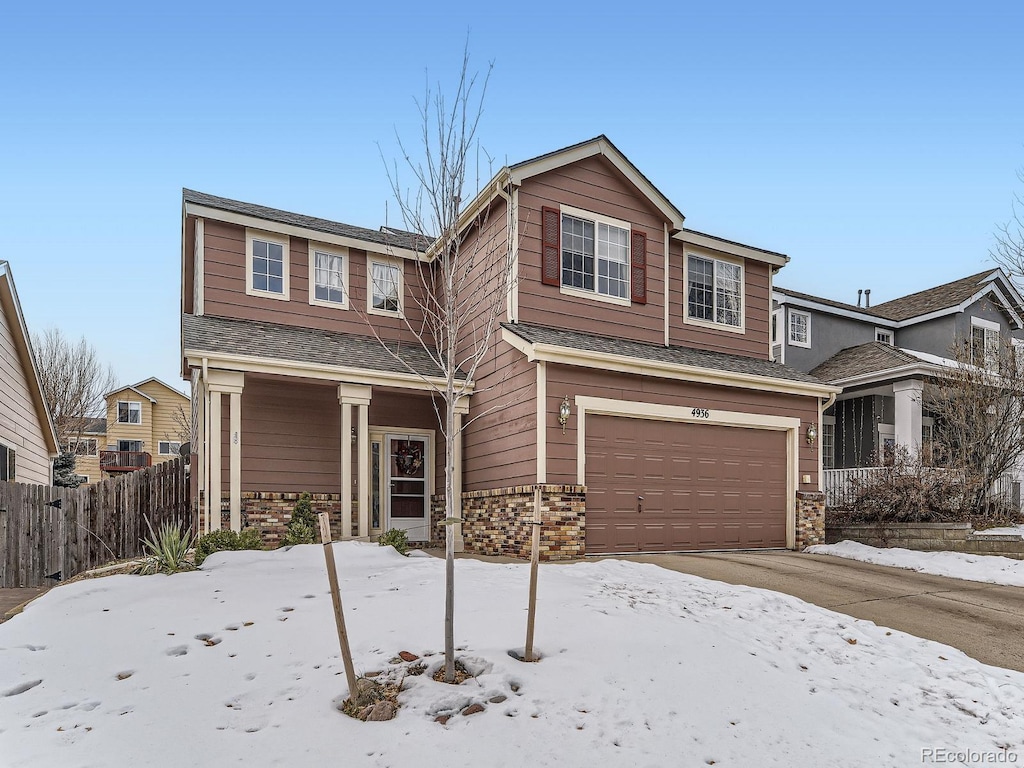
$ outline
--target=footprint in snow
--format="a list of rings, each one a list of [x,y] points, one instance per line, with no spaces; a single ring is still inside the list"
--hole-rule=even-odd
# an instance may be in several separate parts
[[[184,645],[179,645],[166,650],[165,653],[166,655],[174,657],[178,657],[187,655],[188,651],[188,647]]]
[[[195,639],[202,641],[206,646],[211,647],[217,645],[222,641],[221,638],[206,633],[202,633],[195,636]]]
[[[43,682],[42,679],[37,679],[22,683],[3,692],[2,697],[9,697],[21,694],[39,685]]]

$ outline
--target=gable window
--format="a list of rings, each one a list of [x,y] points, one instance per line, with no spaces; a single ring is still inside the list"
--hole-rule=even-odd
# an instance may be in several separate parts
[[[141,424],[142,405],[141,402],[125,401],[117,401],[117,423],[134,424]]]
[[[117,445],[117,450],[120,452],[142,452],[143,448],[143,441],[139,440],[118,440]]]
[[[991,371],[998,372],[999,366],[999,348],[1000,342],[999,327],[997,323],[977,318],[971,318],[971,361],[973,365],[984,368]]]
[[[309,304],[343,308],[348,308],[347,292],[347,249],[333,250],[317,246],[311,243],[309,247],[310,283]]]
[[[811,346],[811,317],[809,313],[790,309],[789,315],[788,336],[789,345],[808,348]]]
[[[889,345],[893,345],[893,335],[892,331],[879,328],[875,328],[875,341]]]
[[[78,439],[69,441],[68,452],[74,453],[77,456],[94,456],[98,455],[98,443],[96,438],[80,438]]]
[[[290,285],[288,264],[289,242],[288,237],[246,229],[246,294],[255,295],[284,300],[288,300]]]
[[[604,218],[596,215],[563,207],[561,217],[561,287],[595,294],[628,303],[629,299],[630,246],[630,228],[627,223]]]
[[[394,262],[370,261],[370,268],[371,284],[369,312],[377,314],[400,315],[402,307],[401,297],[402,293],[402,279],[400,266]]]
[[[12,447],[0,443],[0,481],[14,482],[16,479],[16,450]]]
[[[689,255],[686,262],[687,270],[686,280],[687,286],[687,319],[738,328],[742,327],[743,312],[742,303],[743,269],[742,265],[728,261],[703,256]]]
[[[180,449],[181,443],[176,441],[158,441],[158,453],[161,455],[178,455]]]

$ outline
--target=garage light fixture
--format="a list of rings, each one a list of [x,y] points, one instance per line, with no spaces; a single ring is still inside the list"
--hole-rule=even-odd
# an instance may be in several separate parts
[[[559,423],[562,427],[563,434],[565,434],[567,421],[568,421],[571,411],[571,407],[568,395],[565,395],[560,405],[558,419]]]
[[[807,425],[806,436],[806,440],[809,445],[814,445],[818,436],[818,431],[816,423],[811,423]]]

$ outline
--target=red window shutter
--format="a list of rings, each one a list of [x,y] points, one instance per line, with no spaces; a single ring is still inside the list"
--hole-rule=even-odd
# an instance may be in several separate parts
[[[556,286],[560,285],[560,212],[558,208],[542,207],[542,284]]]
[[[631,290],[631,301],[642,305],[647,303],[646,279],[647,273],[647,254],[646,247],[647,239],[645,233],[634,229],[631,233],[631,264],[630,268]]]

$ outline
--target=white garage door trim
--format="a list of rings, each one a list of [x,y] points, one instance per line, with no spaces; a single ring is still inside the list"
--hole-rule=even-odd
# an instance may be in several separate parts
[[[747,428],[764,429],[786,432],[787,468],[786,546],[791,549],[796,547],[795,493],[798,486],[798,435],[801,423],[799,418],[737,412],[685,406],[677,406],[586,396],[575,396],[575,403],[577,410],[577,484],[586,486],[586,416],[590,414]]]

